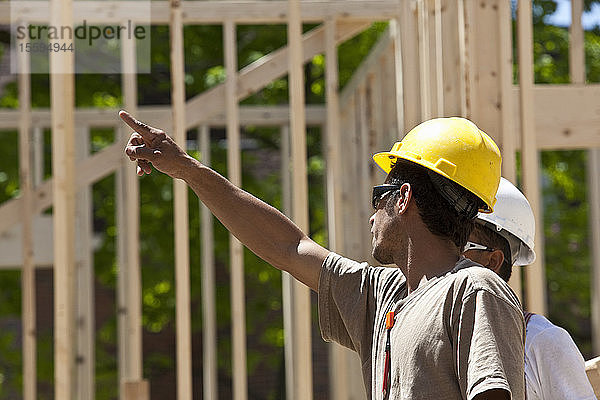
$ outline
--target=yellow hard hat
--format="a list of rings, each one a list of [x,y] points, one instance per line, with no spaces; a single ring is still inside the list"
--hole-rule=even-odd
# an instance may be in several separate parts
[[[456,117],[449,118],[438,118],[426,121],[412,129],[400,142],[396,142],[390,151],[378,153],[373,156],[374,160],[388,175],[395,161],[399,158],[413,162],[429,169],[455,182],[480,198],[486,204],[479,211],[487,213],[492,212],[496,200],[495,196],[500,180],[501,155],[497,146],[493,140],[473,123],[467,119]]]

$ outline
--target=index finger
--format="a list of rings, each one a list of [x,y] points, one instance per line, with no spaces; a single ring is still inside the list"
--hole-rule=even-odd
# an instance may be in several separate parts
[[[122,109],[119,113],[119,117],[128,125],[135,131],[141,135],[145,139],[150,141],[156,137],[158,129],[152,127],[136,119],[127,112]]]

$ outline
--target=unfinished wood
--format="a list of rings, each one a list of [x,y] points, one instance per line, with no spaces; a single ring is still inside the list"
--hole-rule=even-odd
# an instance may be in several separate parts
[[[288,16],[287,1],[218,1],[184,2],[182,6],[183,13],[181,21],[185,24],[203,24],[220,23],[225,19],[240,23],[264,24],[269,23],[284,23]],[[74,15],[76,20],[86,19],[87,23],[115,23],[115,16],[127,16],[134,23],[143,24],[164,25],[169,23],[169,6],[167,2],[107,1],[88,1],[84,2],[75,2]],[[363,0],[337,0],[324,2],[317,0],[302,0],[299,16],[304,22],[321,22],[329,18],[359,19],[375,21],[389,19],[398,14],[398,2],[394,0],[368,0],[368,7]],[[19,1],[12,4],[0,3],[0,24],[10,24],[11,9],[15,20],[24,19],[33,23],[48,22],[49,9],[47,1]],[[149,13],[152,20],[147,21]],[[150,14],[148,8],[150,2]]]
[[[533,89],[534,107],[531,114],[534,118],[536,137],[536,144],[540,150],[573,149],[580,149],[592,147],[600,147],[600,116],[597,111],[597,106],[600,102],[600,85],[595,84],[579,85],[574,84],[566,85],[555,84],[551,85],[538,85]],[[521,117],[519,107],[520,91],[516,86],[513,90],[513,110],[514,128],[518,139],[521,135]],[[521,144],[517,140],[517,145]]]
[[[447,0],[442,0],[440,8],[441,18],[441,43],[443,47],[442,52],[442,64],[443,116],[465,116],[465,95],[464,91],[465,85],[464,78],[464,30],[463,11],[461,5],[463,1]]]
[[[512,43],[512,21],[510,3],[502,1],[498,3],[499,32],[498,36],[499,42],[498,52],[499,62],[500,100],[500,122],[499,131],[502,159],[502,175],[511,182],[516,185],[517,181],[516,168],[516,137],[513,120],[512,88],[513,74]],[[509,281],[509,284],[521,302],[523,302],[521,268],[515,267]]]
[[[294,278],[288,273],[282,270],[282,291],[284,339],[285,376],[286,382],[286,400],[294,400],[295,375],[294,368],[294,358],[293,301],[292,285]],[[281,176],[280,180],[282,189],[282,212],[289,217],[291,217],[292,207],[291,203],[292,201],[291,176],[290,172],[291,164],[291,155],[290,132],[289,125],[282,125],[280,129],[281,135]]]
[[[536,144],[534,108],[533,56],[532,17],[531,1],[523,0],[518,2],[517,17],[518,57],[520,96],[521,131],[523,192],[528,199],[534,212],[536,224],[536,253],[544,255],[544,247],[543,224],[540,197],[539,168],[538,151]],[[545,287],[545,274],[543,257],[537,257],[536,261],[525,270],[526,275],[527,293],[525,305],[528,311],[543,315],[547,314]]]
[[[458,32],[463,35],[463,50],[464,64],[465,114],[465,118],[473,119],[477,112],[477,91],[475,90],[476,80],[476,72],[478,67],[476,53],[476,20],[475,9],[477,2],[465,0],[458,3],[463,9],[462,19],[464,28]]]
[[[230,266],[231,273],[232,363],[233,385],[233,398],[237,400],[245,400],[248,395],[246,349],[246,324],[244,278],[243,251],[242,244],[230,233],[229,238]],[[236,94],[237,86],[237,44],[236,25],[228,19],[223,25],[224,33],[225,65],[226,69],[225,96],[227,123],[227,168],[229,180],[238,187],[242,187],[241,170],[241,156],[238,102]]]
[[[443,48],[442,11],[442,5],[441,0],[434,0],[434,21],[435,31],[434,46],[431,47],[435,50],[435,72],[436,116],[441,117],[445,117],[444,108],[444,85],[443,66],[444,68],[443,59],[444,55]]]
[[[369,109],[371,105],[366,86],[361,86],[358,91],[355,110],[356,120],[356,127],[353,131],[354,138],[353,143],[353,158],[349,161],[356,160],[350,184],[349,191],[354,201],[354,210],[352,215],[360,215],[353,225],[351,235],[356,238],[355,247],[359,252],[353,258],[360,260],[370,260],[371,249],[370,226],[367,222],[372,211],[369,199],[372,183],[378,181],[378,168],[374,164],[371,157],[374,152],[372,133],[370,127],[372,114]],[[358,197],[355,192],[357,180],[359,182]]]
[[[401,1],[400,28],[403,73],[404,117],[404,132],[408,131],[422,121],[421,110],[420,86],[419,61],[419,48],[417,39],[419,32],[417,18],[416,1]]]
[[[174,180],[174,196],[175,264],[176,306],[177,377],[177,399],[182,400],[191,400],[192,396],[191,333],[189,255],[188,187],[187,185],[181,180]],[[171,93],[173,116],[173,138],[181,148],[186,149],[185,97],[184,44],[181,2],[177,0],[170,0],[170,25]]]
[[[588,152],[588,193],[589,199],[591,240],[592,258],[592,283],[591,287],[592,307],[592,330],[593,328],[592,340],[593,348],[595,353],[599,352],[600,346],[600,248],[600,148],[595,148]]]
[[[21,276],[22,320],[22,346],[23,368],[23,400],[35,400],[37,396],[36,324],[35,261],[33,235],[33,216],[32,209],[33,197],[33,173],[31,152],[32,148],[30,144],[31,130],[30,118],[31,110],[31,91],[30,60],[29,53],[18,52],[18,70],[19,122],[19,185],[21,193],[22,204],[20,216],[22,227],[22,259],[23,263]]]
[[[200,201],[201,223],[201,233],[202,295],[203,359],[203,398],[209,400],[216,400],[218,392],[218,375],[217,352],[216,297],[215,293],[216,283],[215,275],[213,215],[204,204]],[[201,156],[201,162],[210,168],[211,162],[210,129],[206,124],[199,128],[199,138],[198,143]]]
[[[327,215],[329,247],[332,251],[340,252],[344,240],[340,222],[341,214],[341,171],[340,126],[338,86],[338,66],[337,47],[335,41],[335,20],[326,20],[325,25],[325,59],[326,101],[327,121],[325,135],[326,183]],[[347,399],[349,395],[348,390],[347,365],[342,348],[338,345],[330,344],[329,349],[330,373],[329,377],[331,398],[337,400]]]
[[[402,51],[402,35],[400,27],[400,17],[396,17],[390,21],[389,25],[390,33],[393,39],[392,43],[394,56],[393,60],[394,94],[395,113],[396,136],[396,140],[401,138],[405,129],[404,112],[404,95],[403,74]]]
[[[309,232],[307,166],[305,112],[305,98],[304,89],[302,28],[300,18],[300,0],[288,0],[289,7],[287,25],[289,54],[288,55],[290,112],[291,150],[291,160],[294,167],[292,171],[292,218],[303,232]],[[294,374],[293,399],[311,400],[313,395],[312,372],[312,353],[306,349],[311,349],[311,322],[310,315],[311,305],[309,289],[298,281],[294,281],[291,285],[293,312],[293,354]]]
[[[32,141],[31,145],[33,154],[32,157],[32,164],[31,168],[32,178],[32,186],[35,188],[40,185],[44,177],[44,145],[43,130],[38,126],[33,126]],[[0,117],[0,121],[3,119]]]
[[[150,400],[150,391],[149,382],[145,380],[141,380],[137,381],[127,381],[123,382],[123,400]]]
[[[278,127],[289,122],[289,107],[285,105],[240,105],[239,110],[240,126],[254,125]],[[85,125],[89,127],[96,127],[105,128],[114,126],[114,116],[118,114],[119,109],[110,109],[110,113],[104,109],[75,109],[75,125]],[[166,106],[142,106],[136,108],[138,118],[156,127],[163,120],[170,120],[171,108]],[[310,104],[306,106],[306,125],[323,125],[327,119],[324,105]],[[18,129],[19,110],[0,111],[0,130],[11,130]],[[43,109],[36,109],[31,111],[31,121],[35,122],[34,132],[41,127],[50,127],[50,111]],[[225,127],[226,123],[225,111],[221,110],[205,120],[206,124],[212,127]],[[41,162],[35,165],[42,165]]]
[[[430,71],[431,67],[430,58],[429,19],[429,14],[427,8],[426,0],[417,0],[418,30],[418,37],[417,35],[419,58],[419,73],[420,89],[419,93],[421,101],[421,119],[426,120],[430,119],[432,115],[431,98],[431,80]]]
[[[126,370],[121,379],[136,381],[141,380],[143,376],[142,343],[142,300],[139,227],[140,222],[139,207],[140,200],[139,187],[139,181],[136,171],[137,167],[136,163],[132,163],[127,157],[122,157],[123,163],[122,171],[124,180],[125,220],[126,228],[125,232],[126,256],[125,272],[127,276],[127,289],[125,298],[127,311],[125,321],[127,339],[125,343],[126,347]],[[133,72],[137,70],[136,44],[134,39],[124,37],[121,43],[122,75],[122,80],[124,107],[133,115],[137,115],[137,75]],[[128,140],[129,130],[122,123],[120,132],[123,140]]]
[[[569,31],[569,66],[571,81],[573,83],[581,84],[585,83],[586,78],[585,63],[584,34],[581,19],[583,11],[583,0],[571,0],[571,25]]]
[[[54,279],[54,390],[56,399],[71,400],[74,396],[74,328],[75,305],[74,300],[75,250],[74,248],[75,203],[74,120],[73,116],[74,104],[74,55],[69,52],[62,53],[52,52],[50,56],[50,86],[52,110],[52,160],[54,180],[53,206],[54,224],[54,254],[55,258]],[[70,0],[51,0],[49,6],[52,26],[72,26],[72,5]],[[62,44],[68,43],[63,39]]]
[[[237,91],[239,101],[261,89],[274,80],[288,73],[289,59],[289,47],[284,47],[265,56],[245,67],[238,73]],[[200,125],[209,118],[225,109],[225,89],[223,83],[202,93],[188,100],[186,107],[188,117],[186,126],[191,127]],[[318,27],[305,34],[302,41],[301,58],[300,62],[304,63],[310,60],[316,55],[324,51],[324,27]],[[336,42],[339,44],[370,26],[361,22],[356,23],[340,22],[337,28]]]
[[[76,236],[77,240],[76,269],[76,295],[77,299],[76,308],[76,332],[77,336],[76,345],[77,350],[76,379],[76,398],[93,400],[95,396],[95,328],[94,299],[94,277],[92,240],[93,232],[93,199],[90,185],[78,188],[76,196]],[[76,159],[84,159],[88,155],[90,147],[89,130],[86,126],[77,126],[76,131]]]

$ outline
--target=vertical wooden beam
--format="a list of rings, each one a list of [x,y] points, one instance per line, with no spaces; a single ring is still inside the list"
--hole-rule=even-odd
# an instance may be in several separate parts
[[[175,257],[176,307],[177,367],[177,399],[182,400],[192,400],[191,346],[190,285],[189,268],[189,232],[188,209],[188,190],[186,184],[181,180],[174,180]],[[185,103],[185,94],[184,45],[181,0],[170,0],[170,38],[171,60],[171,91],[173,119],[173,139],[185,150],[186,146]]]
[[[23,52],[18,52],[18,79],[20,119],[19,124],[19,157],[20,187],[22,199],[21,217],[22,225],[22,250],[23,264],[21,274],[22,304],[22,343],[23,371],[23,400],[35,400],[37,396],[36,319],[35,264],[33,242],[33,225],[32,200],[33,180],[30,139],[31,123],[31,103],[30,60],[29,53]]]
[[[457,15],[458,42],[459,60],[459,82],[460,104],[460,116],[467,117],[468,113],[467,100],[468,72],[467,71],[467,52],[466,31],[467,27],[465,23],[465,9],[464,0],[457,0],[457,6],[458,10]]]
[[[233,398],[237,400],[247,399],[246,334],[245,297],[244,282],[243,248],[239,241],[232,235],[230,237],[231,301],[232,315]],[[237,85],[237,49],[236,26],[232,20],[226,20],[224,26],[224,37],[226,76],[225,88],[226,96],[227,140],[228,149],[227,154],[227,167],[229,180],[238,187],[242,187],[239,111],[236,93]]]
[[[139,255],[139,182],[136,172],[136,166],[124,158],[121,167],[117,173],[119,203],[117,205],[119,218],[118,227],[118,254],[119,266],[117,287],[119,344],[118,348],[120,393],[120,398],[128,400],[125,387],[142,379],[142,337],[141,308],[141,275]],[[135,116],[137,106],[137,64],[135,39],[124,36],[121,42],[122,82],[124,108]],[[130,132],[123,126],[119,126],[120,138],[126,140]]]
[[[202,273],[203,341],[203,398],[209,400],[216,400],[218,392],[218,368],[216,355],[217,341],[215,285],[214,239],[213,216],[209,209],[200,201],[201,221]],[[203,165],[211,166],[210,129],[207,125],[202,125],[199,131],[199,148]]]
[[[340,220],[341,200],[340,131],[338,84],[338,65],[337,48],[335,39],[336,21],[328,18],[325,22],[326,109],[325,156],[327,167],[326,172],[327,212],[329,245],[331,250],[340,252],[343,241],[343,231]],[[329,347],[331,398],[337,400],[348,399],[348,389],[347,364],[343,350],[340,346],[332,343]]]
[[[416,0],[401,1],[400,32],[402,59],[403,76],[402,83],[403,87],[404,131],[400,134],[402,135],[422,121],[421,109],[423,100],[420,95],[420,81],[419,46],[417,38],[419,34],[419,27],[417,15],[417,5]]]
[[[514,184],[516,184],[516,138],[514,127],[514,121],[512,99],[513,77],[512,36],[512,22],[510,2],[500,1],[498,4],[499,32],[498,36],[499,42],[498,50],[499,54],[500,106],[500,131],[502,154],[502,175]],[[521,274],[522,271],[520,267],[515,267],[508,283],[522,302],[523,300]]]
[[[464,38],[458,42],[464,44],[462,53],[464,61],[462,64],[464,68],[465,112],[466,117],[472,119],[477,115],[477,91],[475,90],[476,80],[475,75],[477,70],[476,43],[476,24],[475,9],[477,2],[461,0],[459,4],[463,11],[462,15],[463,29],[458,31]]]
[[[309,232],[307,169],[304,80],[303,69],[302,26],[300,10],[300,0],[288,0],[288,21],[289,75],[291,146],[291,157],[293,166],[292,175],[292,218],[302,231]],[[291,286],[293,299],[293,334],[294,392],[294,399],[311,400],[313,395],[312,372],[311,308],[310,293],[307,287],[298,281],[294,281]]]
[[[396,125],[397,129],[397,135],[396,139],[399,140],[403,137],[404,131],[406,128],[404,119],[404,93],[403,70],[404,67],[402,59],[402,31],[399,25],[400,23],[400,16],[391,20],[390,21],[389,28],[394,39],[393,44],[394,59],[393,57],[395,90],[394,96]]]
[[[444,57],[443,46],[442,13],[442,7],[441,0],[434,0],[434,10],[435,32],[435,65],[436,99],[436,117],[445,117],[444,108],[444,92],[443,55]]]
[[[584,33],[581,20],[583,12],[583,0],[571,0],[571,17],[572,15],[571,25],[569,31],[569,67],[571,82],[577,84],[584,84],[586,79],[585,62]]]
[[[33,129],[32,141],[33,155],[32,176],[33,182],[32,181],[33,187],[38,186],[43,181],[44,177],[44,136],[43,129],[38,126],[34,126]]]
[[[54,344],[55,399],[70,400],[74,397],[74,310],[75,239],[74,235],[75,219],[75,180],[74,143],[74,55],[70,52],[50,52],[50,73],[52,124],[52,160],[54,180],[53,192],[54,246]],[[57,27],[73,26],[72,0],[50,0],[51,25]],[[65,39],[58,43],[69,45]]]
[[[371,242],[370,237],[365,236],[365,230],[371,227],[366,223],[372,210],[368,197],[371,186],[375,184],[377,170],[370,156],[375,152],[375,148],[372,131],[370,127],[372,114],[372,105],[367,94],[367,89],[365,85],[361,85],[357,91],[355,105],[355,127],[352,131],[353,139],[353,151],[351,160],[358,160],[350,163],[357,165],[352,170],[349,192],[352,199],[354,209],[351,215],[358,215],[359,219],[353,218],[352,233],[354,240],[353,248],[359,251],[353,255],[353,259],[370,259],[371,249]],[[357,181],[359,182],[359,196],[354,195],[353,190]]]
[[[283,308],[284,342],[285,372],[286,386],[286,400],[294,400],[295,377],[294,366],[294,336],[293,329],[294,325],[293,314],[293,289],[294,278],[288,273],[282,270],[282,296]],[[292,200],[291,177],[290,173],[291,163],[290,132],[289,125],[284,125],[281,128],[281,171],[282,196],[282,205],[284,214],[291,217],[292,207]]]
[[[518,52],[520,95],[520,111],[522,139],[521,143],[522,157],[522,172],[524,193],[530,202],[535,216],[536,226],[536,252],[538,256],[535,262],[525,269],[527,280],[527,287],[526,306],[529,311],[543,315],[547,315],[544,261],[544,246],[543,225],[540,196],[539,169],[539,162],[536,141],[534,115],[534,102],[533,91],[534,87],[533,62],[533,48],[532,7],[531,0],[521,0],[518,2],[517,17]]]
[[[81,399],[93,400],[95,396],[95,326],[94,303],[94,277],[92,241],[93,230],[92,225],[93,212],[92,207],[92,194],[90,185],[86,185],[77,192],[76,199],[77,220],[76,218],[77,256],[76,262],[77,268],[76,279],[77,294],[76,315],[77,343],[77,365],[76,398]],[[77,152],[76,159],[80,161],[86,158],[89,152],[89,127],[79,125],[76,129],[76,144]]]
[[[126,298],[128,311],[127,315],[128,355],[128,379],[135,381],[142,379],[142,352],[142,292],[139,238],[139,226],[140,222],[139,207],[139,180],[136,173],[136,165],[125,159],[124,178],[126,186],[125,196],[126,208],[126,221],[127,231],[126,236],[128,285]],[[124,107],[134,113],[137,108],[137,64],[135,39],[124,37],[122,41],[123,80]],[[126,129],[124,139],[128,137]]]
[[[417,38],[419,45],[419,62],[420,84],[421,112],[421,119],[426,120],[430,119],[432,115],[431,108],[431,99],[430,84],[431,86],[430,71],[431,66],[430,59],[429,21],[429,18],[426,1],[426,0],[418,0],[417,5],[419,33]]]

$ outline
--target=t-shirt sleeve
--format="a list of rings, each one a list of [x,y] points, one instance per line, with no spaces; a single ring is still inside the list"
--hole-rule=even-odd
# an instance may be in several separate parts
[[[524,400],[524,325],[522,312],[513,304],[496,294],[485,290],[477,290],[463,298],[459,317],[454,331],[457,360],[456,368],[461,388],[469,400],[486,391],[494,389],[503,389],[511,393],[511,399]]]
[[[359,263],[331,252],[324,261],[320,276],[318,292],[319,316],[319,322],[322,336],[325,341],[334,341],[352,350],[357,351],[360,355],[370,352],[371,341],[377,304],[377,297],[386,297],[380,292],[382,289],[382,282],[389,282],[384,286],[393,291],[395,285],[389,285],[390,277],[398,275],[399,270],[392,268],[372,267],[365,263]],[[391,281],[398,281],[398,279],[391,279]]]
[[[536,374],[539,381],[540,398],[557,399],[569,398],[575,400],[583,400],[596,399],[592,387],[587,378],[584,359],[567,331],[557,326],[552,326],[545,329],[533,338],[533,342],[529,345],[528,356],[528,362]]]

